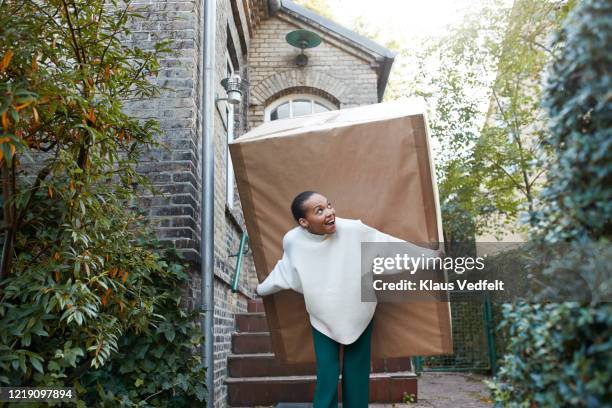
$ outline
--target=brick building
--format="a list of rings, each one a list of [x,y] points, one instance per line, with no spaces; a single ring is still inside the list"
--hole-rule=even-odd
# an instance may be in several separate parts
[[[219,98],[226,97],[226,92],[220,81],[233,72],[240,75],[245,85],[242,101],[238,106],[217,100],[212,114],[214,134],[214,191],[209,192],[214,196],[214,368],[214,407],[250,404],[230,399],[233,373],[228,373],[228,361],[231,356],[237,328],[236,315],[250,311],[248,303],[258,296],[253,292],[258,280],[249,253],[244,258],[236,292],[232,290],[236,258],[242,234],[246,232],[226,143],[265,121],[314,112],[376,103],[382,100],[394,55],[391,51],[339,25],[287,0],[216,0],[215,20],[214,87]],[[145,20],[134,22],[130,40],[144,48],[159,38],[173,38],[176,54],[161,61],[162,65],[157,81],[166,88],[157,99],[131,103],[129,109],[135,116],[156,118],[164,131],[162,141],[170,148],[153,151],[141,162],[139,169],[149,174],[157,188],[166,194],[162,197],[142,197],[142,205],[155,223],[158,236],[180,248],[192,265],[192,283],[188,289],[189,307],[200,307],[203,287],[200,271],[200,204],[202,195],[201,146],[204,113],[200,107],[202,87],[204,81],[202,31],[204,27],[203,0],[166,1],[162,0],[137,0],[136,5],[145,5],[148,9]],[[296,66],[295,57],[301,51],[285,42],[286,34],[297,29],[306,29],[319,35],[323,41],[318,47],[305,50],[310,62],[304,67]]]

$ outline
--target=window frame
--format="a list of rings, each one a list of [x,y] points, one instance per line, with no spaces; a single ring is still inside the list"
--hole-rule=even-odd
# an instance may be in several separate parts
[[[338,110],[338,107],[333,103],[327,99],[317,95],[304,93],[296,93],[294,94],[289,94],[277,99],[266,107],[264,111],[264,122],[269,122],[271,114],[274,110],[284,103],[289,102],[289,110],[290,114],[289,118],[293,118],[293,101],[301,100],[305,99],[310,100],[314,111],[314,102],[318,103],[324,106],[330,110]],[[287,117],[282,119],[276,119],[279,120],[288,119]],[[310,116],[308,115],[302,115],[301,117]]]

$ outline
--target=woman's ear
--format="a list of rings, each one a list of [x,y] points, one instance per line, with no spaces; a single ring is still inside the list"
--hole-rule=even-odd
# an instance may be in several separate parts
[[[300,218],[298,221],[299,223],[302,227],[306,228],[308,227],[308,223],[304,218]]]

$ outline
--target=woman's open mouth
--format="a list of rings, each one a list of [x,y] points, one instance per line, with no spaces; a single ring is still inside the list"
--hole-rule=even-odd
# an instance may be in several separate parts
[[[331,226],[335,225],[335,218],[334,218],[330,220],[326,222],[325,221],[325,225]]]

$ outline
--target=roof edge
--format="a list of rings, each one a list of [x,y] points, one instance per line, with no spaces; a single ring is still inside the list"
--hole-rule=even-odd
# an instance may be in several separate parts
[[[381,63],[381,68],[378,79],[377,84],[377,90],[378,102],[382,102],[388,81],[392,65],[394,61],[394,57],[385,57]]]
[[[390,58],[394,58],[397,53],[379,44],[372,40],[349,29],[304,7],[297,4],[290,0],[268,0],[269,7],[272,14],[280,9],[284,9],[298,14],[305,18],[326,28],[362,46],[367,49],[384,57]]]
[[[382,102],[393,62],[397,53],[364,36],[357,33],[339,24],[289,0],[267,0],[269,15],[273,15],[280,10],[283,10],[295,13],[312,23],[318,24],[324,27],[340,36],[365,48],[373,53],[382,56],[376,59],[380,64],[379,73],[377,83],[377,94],[378,102]]]

